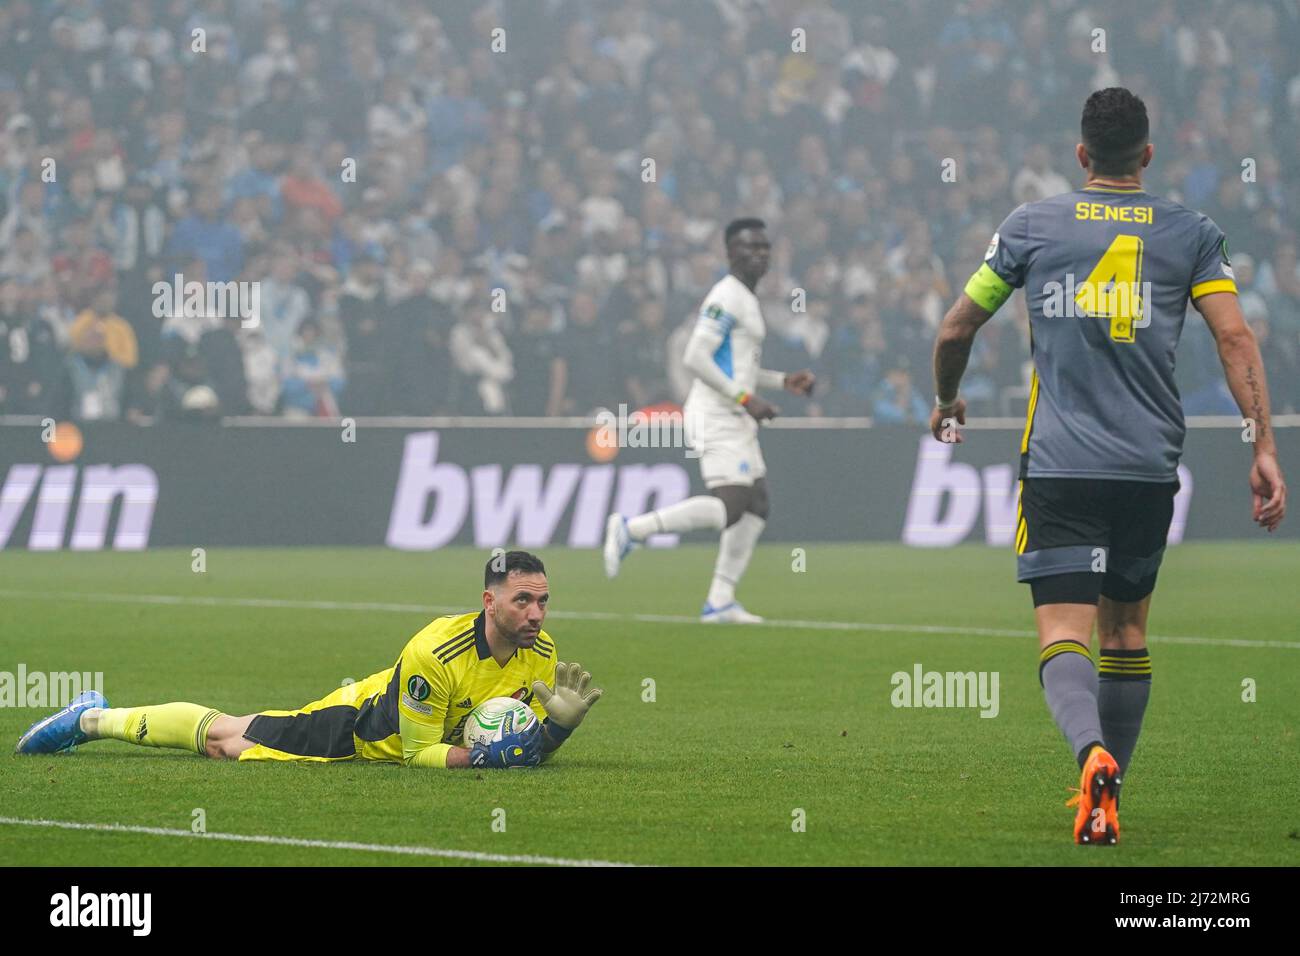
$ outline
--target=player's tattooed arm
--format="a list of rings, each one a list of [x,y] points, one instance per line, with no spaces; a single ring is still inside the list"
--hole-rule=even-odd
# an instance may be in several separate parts
[[[1268,418],[1266,411],[1267,404],[1264,395],[1263,370],[1252,364],[1247,364],[1244,375],[1251,396],[1249,403],[1252,418],[1257,422],[1256,439],[1257,448],[1261,434],[1267,436],[1270,442],[1272,438],[1268,428]]]
[[[936,405],[931,416],[931,431],[939,441],[961,441],[960,435],[950,426],[954,420],[956,424],[965,424],[965,402],[958,397],[959,386],[967,366],[975,335],[994,313],[978,304],[963,291],[942,321],[936,339],[933,360],[935,383]]]
[[[1199,297],[1193,303],[1205,319],[1214,337],[1229,388],[1243,416],[1254,423],[1254,453],[1277,454],[1270,422],[1270,404],[1262,357],[1256,340],[1240,309],[1237,295],[1230,292],[1219,292]]]
[[[976,303],[963,291],[942,320],[936,340],[934,355],[934,371],[937,396],[945,403],[956,398],[961,379],[966,369],[974,339],[978,331],[993,314]]]
[[[1284,477],[1277,456],[1274,434],[1270,426],[1270,403],[1262,357],[1255,336],[1245,321],[1236,294],[1229,292],[1217,292],[1194,299],[1194,304],[1204,317],[1214,336],[1229,388],[1244,418],[1253,424],[1253,461],[1249,479],[1252,495],[1252,519],[1271,532],[1277,528],[1285,515],[1287,491]]]

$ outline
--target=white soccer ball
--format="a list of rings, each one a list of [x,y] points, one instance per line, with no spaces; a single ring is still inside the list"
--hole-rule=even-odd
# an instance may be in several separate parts
[[[488,745],[501,740],[505,735],[529,729],[539,721],[536,714],[528,705],[517,699],[508,697],[496,697],[483,702],[473,709],[466,719],[463,732],[463,746],[471,749],[478,744]]]

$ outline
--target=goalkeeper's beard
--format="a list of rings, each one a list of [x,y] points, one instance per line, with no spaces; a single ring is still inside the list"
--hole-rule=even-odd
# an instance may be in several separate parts
[[[537,635],[540,631],[540,623],[538,627],[538,633],[527,629],[527,623],[521,627],[515,627],[507,620],[503,620],[503,615],[498,611],[494,610],[493,621],[498,634],[505,638],[511,645],[527,649],[535,643]]]

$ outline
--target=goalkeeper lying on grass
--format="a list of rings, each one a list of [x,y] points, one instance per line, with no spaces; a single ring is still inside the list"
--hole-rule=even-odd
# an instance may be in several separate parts
[[[62,711],[33,725],[18,741],[17,752],[48,755],[95,739],[116,739],[139,745],[190,750],[209,757],[245,760],[325,761],[361,758],[422,767],[535,767],[570,736],[602,693],[576,663],[558,665],[555,644],[541,628],[549,598],[545,568],[537,556],[513,550],[487,562],[481,612],[437,618],[409,641],[394,667],[342,688],[296,711],[268,711],[236,718],[193,703],[172,703],[131,708],[112,708],[96,690],[81,695]],[[465,721],[474,706],[494,697],[514,697],[530,705],[541,721],[489,745],[459,746]]]

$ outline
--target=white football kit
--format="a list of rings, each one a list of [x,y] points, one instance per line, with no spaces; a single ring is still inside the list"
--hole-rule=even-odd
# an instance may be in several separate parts
[[[699,452],[702,478],[708,488],[726,485],[750,485],[767,473],[758,440],[758,424],[736,398],[760,388],[782,388],[785,374],[761,368],[760,359],[766,328],[756,295],[735,276],[729,273],[707,293],[685,352],[685,365],[696,376],[684,406],[684,424],[688,443]]]

